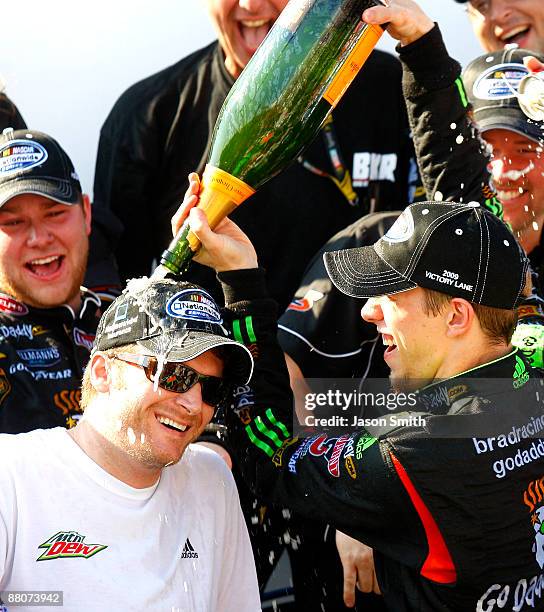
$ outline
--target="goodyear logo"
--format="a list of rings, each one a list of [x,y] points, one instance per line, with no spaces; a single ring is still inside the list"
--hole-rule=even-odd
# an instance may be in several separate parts
[[[16,140],[4,145],[0,150],[0,174],[3,178],[12,174],[29,170],[44,163],[48,159],[48,154],[45,148],[37,142],[30,140]]]

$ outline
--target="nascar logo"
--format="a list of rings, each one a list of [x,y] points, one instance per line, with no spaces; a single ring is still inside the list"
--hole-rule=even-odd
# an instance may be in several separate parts
[[[215,302],[208,296],[202,292],[197,292],[193,290],[184,290],[173,296],[168,302],[166,308],[167,313],[172,317],[220,324],[222,323],[222,318]]]
[[[5,177],[18,172],[28,170],[36,166],[43,164],[48,158],[48,154],[45,148],[37,142],[30,140],[16,140],[12,141],[0,148],[0,175]]]

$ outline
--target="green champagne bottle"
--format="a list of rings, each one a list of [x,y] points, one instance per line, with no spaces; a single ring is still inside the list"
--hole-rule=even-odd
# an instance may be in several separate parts
[[[379,0],[291,0],[279,17],[270,32],[235,83],[224,103],[215,126],[208,162],[203,176],[199,207],[204,210],[212,228],[267,181],[284,169],[297,158],[314,137],[366,60],[384,31],[382,27],[365,24],[360,17],[367,7],[384,4]],[[184,271],[200,244],[186,221],[163,255],[154,276],[163,276],[170,271],[176,274]]]

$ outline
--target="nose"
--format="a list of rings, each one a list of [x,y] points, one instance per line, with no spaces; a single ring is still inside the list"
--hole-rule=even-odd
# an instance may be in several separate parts
[[[202,401],[201,384],[197,383],[187,391],[183,393],[175,393],[175,401],[179,408],[186,414],[190,416],[197,416],[201,414],[202,410]]]
[[[255,14],[264,9],[268,3],[268,0],[237,0],[240,7],[250,13],[254,13]]]
[[[383,320],[383,314],[379,298],[369,298],[361,310],[361,317],[366,321],[370,323],[376,324],[382,320]]]
[[[511,0],[489,0],[489,7],[487,17],[492,24],[500,26],[504,24],[511,15],[511,8],[510,4]]]
[[[45,225],[40,223],[32,223],[29,227],[28,231],[27,240],[27,245],[31,247],[38,247],[47,245],[53,242],[54,238]]]

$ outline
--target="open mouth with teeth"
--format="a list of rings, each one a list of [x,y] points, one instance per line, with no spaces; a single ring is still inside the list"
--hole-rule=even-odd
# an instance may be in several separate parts
[[[382,341],[384,346],[386,346],[386,349],[384,353],[384,357],[388,356],[390,354],[397,349],[397,345],[394,342],[394,340],[392,336],[388,334],[383,334],[382,332]]]
[[[158,416],[157,419],[163,426],[173,431],[180,432],[184,432],[189,429],[190,426],[184,425],[166,417]]]
[[[273,20],[267,19],[258,19],[253,20],[240,20],[238,24],[240,35],[248,49],[253,53],[259,46],[261,44],[271,28],[273,24]]]
[[[56,273],[60,268],[65,257],[56,255],[42,258],[37,258],[25,264],[26,269],[36,276],[43,277],[48,277]]]
[[[506,45],[507,44],[512,44],[516,43],[521,45],[522,47],[521,40],[525,38],[529,32],[531,26],[523,25],[524,26],[519,26],[509,31],[504,35],[500,37],[501,42]]]

